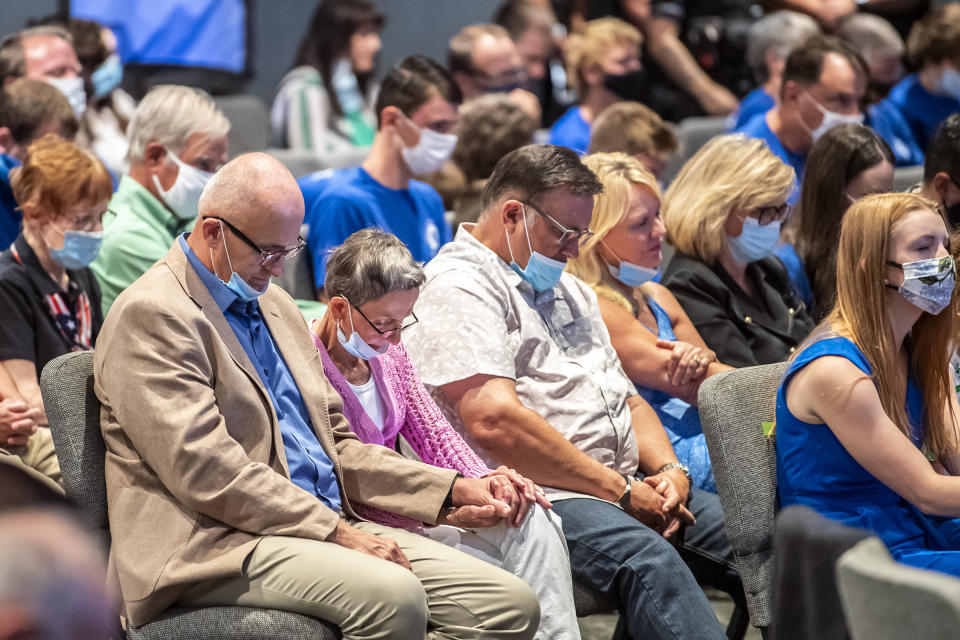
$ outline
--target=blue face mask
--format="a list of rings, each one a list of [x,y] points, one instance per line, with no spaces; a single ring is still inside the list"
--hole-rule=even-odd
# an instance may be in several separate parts
[[[952,68],[946,68],[942,73],[940,83],[940,90],[949,95],[955,99],[960,100],[960,72]]]
[[[780,221],[775,221],[761,227],[757,219],[750,217],[745,217],[741,234],[737,237],[727,237],[728,245],[733,258],[744,265],[771,255],[779,240],[780,230]]]
[[[378,351],[366,343],[355,330],[353,323],[352,315],[348,310],[348,315],[351,325],[351,334],[348,340],[337,322],[337,337],[342,347],[350,354],[364,360],[369,360],[385,353],[389,347],[388,344]],[[346,302],[350,305],[349,301]]]
[[[649,268],[622,260],[604,242],[604,246],[613,256],[619,260],[619,266],[607,265],[611,275],[623,284],[629,287],[634,287],[639,286],[651,280],[659,273],[658,269]]]
[[[116,87],[121,83],[123,75],[123,67],[118,54],[111,54],[91,75],[91,79],[94,91],[94,98],[100,98],[106,96]]]
[[[98,255],[102,241],[102,231],[92,232],[69,230],[64,232],[52,224],[51,226],[64,235],[64,243],[62,248],[58,249],[48,248],[51,258],[66,269],[80,269],[88,266]]]
[[[510,266],[520,277],[531,285],[535,291],[540,292],[553,288],[559,281],[565,267],[565,262],[558,261],[547,257],[540,253],[532,250],[526,221],[525,208],[522,204],[523,221],[530,255],[526,268],[521,269],[514,259],[509,234],[507,234],[507,241],[511,259]]]
[[[238,273],[233,270],[231,261],[225,241],[225,237],[223,231],[223,225],[220,221],[221,235],[228,263],[231,270],[231,275],[228,281],[223,283],[244,302],[252,302],[258,299],[266,290],[269,284],[262,290],[258,291],[248,284]],[[210,251],[211,264],[214,264],[212,250]]]

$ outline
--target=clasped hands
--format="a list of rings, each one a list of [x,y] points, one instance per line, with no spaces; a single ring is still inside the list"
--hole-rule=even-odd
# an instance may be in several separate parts
[[[695,517],[686,507],[689,494],[689,484],[681,469],[671,469],[658,474],[647,476],[642,480],[633,479],[631,483],[630,503],[623,509],[630,515],[668,539],[678,531],[681,525],[694,525]]]
[[[705,349],[683,341],[672,341],[660,339],[655,343],[658,348],[671,350],[670,360],[667,365],[667,377],[672,385],[685,385],[692,380],[700,379],[706,374],[708,366],[716,360],[716,353],[709,349]]]
[[[26,445],[28,440],[36,431],[39,411],[29,407],[24,401],[8,398],[0,402],[0,448],[13,448]]]
[[[496,470],[481,478],[458,478],[453,485],[452,496],[453,507],[442,514],[437,523],[463,528],[482,528],[496,525],[501,521],[512,527],[519,527],[529,510],[535,504],[551,509],[552,505],[546,498],[541,488],[512,469],[501,465]]]

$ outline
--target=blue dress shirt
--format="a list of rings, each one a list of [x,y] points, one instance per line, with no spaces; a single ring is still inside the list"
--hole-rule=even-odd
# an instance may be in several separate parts
[[[267,391],[279,422],[291,479],[294,484],[315,495],[332,509],[339,512],[341,508],[339,488],[332,462],[318,440],[302,396],[261,315],[258,302],[245,303],[201,262],[186,242],[187,234],[182,234],[178,241],[190,264],[206,287],[231,327],[258,374]]]
[[[0,251],[7,249],[20,232],[21,214],[17,209],[18,205],[12,191],[9,179],[9,171],[13,168],[20,165],[20,162],[11,156],[0,154]]]

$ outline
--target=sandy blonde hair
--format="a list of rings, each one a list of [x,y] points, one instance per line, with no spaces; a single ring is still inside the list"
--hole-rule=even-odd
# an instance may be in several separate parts
[[[728,215],[734,210],[755,208],[786,200],[794,187],[795,171],[773,154],[762,140],[748,138],[738,133],[714,137],[686,162],[668,189],[663,199],[662,214],[668,240],[675,248],[708,264],[716,260],[726,245],[727,237],[723,227]]]
[[[617,18],[607,17],[587,22],[582,32],[573,34],[568,38],[564,55],[568,78],[575,91],[582,97],[586,88],[582,74],[585,68],[592,65],[600,65],[610,48],[623,45],[640,47],[644,38],[639,30],[630,24]]]
[[[883,282],[891,235],[895,225],[909,214],[919,210],[940,211],[936,203],[920,195],[905,193],[886,193],[867,196],[852,204],[842,220],[837,259],[837,298],[833,308],[815,335],[822,335],[826,331],[849,337],[863,353],[870,365],[883,408],[894,423],[908,438],[911,430],[905,407],[906,386],[898,374],[898,355],[893,342],[892,328],[883,302],[888,290]],[[909,337],[911,368],[922,394],[925,408],[925,448],[938,457],[952,452],[957,438],[953,424],[946,421],[942,407],[949,404],[949,394],[955,393],[949,362],[955,350],[958,329],[958,296],[955,288],[951,304],[938,315],[923,313],[914,325]]]
[[[600,244],[604,237],[623,220],[629,204],[633,185],[641,185],[660,201],[661,194],[655,178],[638,160],[623,153],[595,153],[584,158],[583,162],[597,177],[603,185],[603,192],[595,195],[590,228],[595,234],[581,247],[578,257],[567,261],[567,270],[593,288],[597,294],[618,304],[633,313],[635,304],[620,292],[599,250]]]

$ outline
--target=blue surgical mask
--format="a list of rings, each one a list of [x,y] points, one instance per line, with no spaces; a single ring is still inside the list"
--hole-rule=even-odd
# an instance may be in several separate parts
[[[232,269],[232,264],[226,244],[222,221],[220,221],[221,237],[231,273],[229,281],[223,283],[244,302],[252,302],[258,299],[266,290],[269,284],[262,290],[256,290],[251,286],[236,272]],[[212,250],[210,250],[211,265],[213,260]]]
[[[604,246],[613,256],[619,260],[619,266],[607,265],[611,275],[623,284],[629,287],[634,287],[639,286],[653,279],[659,272],[659,270],[645,267],[620,259],[604,241]]]
[[[728,245],[733,258],[744,265],[761,259],[771,255],[779,240],[781,222],[777,221],[761,226],[756,218],[745,217],[741,234],[736,237],[727,237]]]
[[[109,56],[91,75],[95,98],[100,98],[106,96],[116,87],[121,83],[123,75],[123,66],[118,55],[114,53]]]
[[[348,310],[348,315],[351,325],[351,334],[349,339],[346,338],[340,327],[339,322],[337,324],[337,337],[342,347],[350,354],[364,360],[370,360],[386,352],[390,345],[386,345],[378,351],[366,343],[355,330],[353,323],[352,315]],[[348,306],[351,304],[347,300]]]
[[[955,99],[960,101],[960,71],[947,67],[942,73],[940,81],[940,90]]]
[[[64,232],[55,226],[51,225],[64,236],[64,243],[62,248],[58,249],[48,248],[51,258],[66,269],[79,269],[87,267],[98,255],[102,241],[103,231],[89,232],[70,230]]]
[[[509,234],[507,234],[507,241],[511,259],[510,266],[520,277],[531,285],[535,291],[540,292],[548,290],[557,285],[565,267],[565,262],[558,261],[547,257],[540,253],[532,250],[526,220],[525,207],[521,204],[525,233],[530,254],[526,268],[521,269],[514,259]]]

